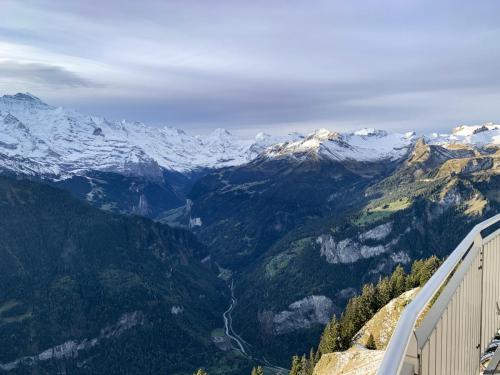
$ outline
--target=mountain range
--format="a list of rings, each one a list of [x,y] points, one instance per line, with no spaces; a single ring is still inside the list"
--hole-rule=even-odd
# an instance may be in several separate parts
[[[0,227],[13,238],[0,244],[9,263],[4,295],[0,295],[0,331],[17,332],[19,343],[0,339],[1,348],[10,348],[0,359],[4,365],[23,357],[26,364],[35,356],[65,342],[99,338],[106,326],[116,330],[123,316],[138,322],[134,335],[144,335],[144,329],[173,330],[187,339],[173,346],[168,339],[155,338],[151,356],[157,373],[190,374],[198,367],[209,368],[211,374],[239,374],[254,363],[267,365],[269,371],[288,366],[292,354],[300,354],[315,346],[320,333],[333,314],[341,314],[347,302],[364,285],[391,273],[398,264],[408,268],[412,261],[433,255],[445,257],[474,224],[500,210],[500,124],[460,125],[447,134],[394,133],[368,128],[345,133],[321,129],[309,134],[294,133],[282,136],[260,134],[247,141],[220,129],[205,137],[189,135],[180,130],[84,115],[72,110],[50,106],[31,94],[17,94],[0,97],[0,165],[3,203],[7,209]],[[108,362],[104,360],[106,349],[97,345],[81,353],[89,371],[122,369],[118,349]],[[92,314],[86,295],[106,314],[92,326],[81,326]],[[144,354],[131,349],[127,360],[139,371],[149,371],[139,357]],[[60,311],[66,311],[66,295],[81,309],[67,312],[71,320],[58,323]],[[77,367],[82,360],[64,356],[45,363]],[[26,216],[43,219],[42,226],[21,224]],[[26,243],[19,222],[34,243],[24,249],[15,243]],[[55,287],[48,308],[39,295]],[[113,301],[99,299],[103,292],[116,295],[120,308]],[[110,347],[122,344],[121,337],[111,336]],[[168,327],[164,325],[181,316],[186,319]],[[160,361],[166,352],[172,352],[168,363]],[[165,275],[180,273],[174,283]],[[138,302],[128,302],[140,290]],[[25,285],[18,295],[14,285]],[[30,259],[47,267],[36,268]],[[79,267],[93,272],[80,274]],[[85,222],[83,235],[77,228]],[[199,302],[204,294],[210,301]],[[45,325],[48,333],[42,340]]]
[[[50,106],[30,93],[6,95],[0,98],[0,158],[2,168],[18,173],[49,176],[62,179],[92,171],[116,172],[126,175],[146,176],[153,179],[162,177],[162,170],[187,174],[201,169],[213,169],[244,164],[262,155],[268,158],[299,157],[310,155],[335,160],[372,161],[386,159],[392,160],[403,157],[416,138],[415,133],[396,134],[368,128],[351,133],[339,133],[321,129],[307,135],[292,133],[285,136],[271,136],[260,132],[254,139],[247,140],[236,137],[224,129],[217,129],[207,137],[191,136],[183,131],[172,127],[153,127],[139,122],[109,121],[104,118],[82,114],[74,110]],[[432,144],[472,144],[481,145],[500,142],[500,125],[486,124],[481,126],[458,126],[451,135],[431,134],[425,138]]]

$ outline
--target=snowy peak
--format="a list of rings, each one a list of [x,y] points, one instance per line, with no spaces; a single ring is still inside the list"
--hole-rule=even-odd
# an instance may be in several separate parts
[[[222,128],[217,128],[209,135],[208,139],[211,139],[220,141],[225,140],[229,140],[233,138],[233,135],[228,131]]]
[[[387,134],[387,132],[382,130],[378,130],[374,128],[364,128],[354,132],[353,135],[360,136],[386,136]]]
[[[15,94],[12,98],[18,100],[22,100],[34,102],[41,102],[41,100],[39,98],[32,94],[28,92],[26,93],[19,93]]]
[[[0,168],[22,173],[54,175],[61,178],[94,170],[160,177],[163,169],[185,172],[201,169],[241,165],[258,157],[269,158],[288,158],[301,159],[310,157],[318,159],[367,161],[388,160],[397,160],[404,157],[416,140],[415,133],[392,133],[367,127],[351,133],[340,133],[324,129],[319,129],[309,134],[291,133],[280,137],[259,132],[254,139],[242,139],[223,129],[216,129],[207,137],[192,136],[179,129],[167,126],[155,127],[139,122],[111,121],[101,117],[85,115],[71,109],[50,106],[29,92],[0,96]],[[432,134],[425,137],[428,144],[449,147],[457,143],[477,146],[500,145],[500,125],[488,123],[483,125],[459,126],[450,134]]]
[[[37,108],[39,109],[44,108],[48,108],[49,106],[37,97],[29,93],[18,93],[14,95],[3,95],[0,99],[0,110],[8,111],[11,110],[28,110]]]
[[[396,160],[406,155],[414,140],[414,133],[403,134],[395,133],[388,133],[384,131],[372,129],[364,129],[351,133],[340,133],[328,131],[327,129],[319,129],[300,140],[279,145],[266,150],[267,155],[272,158],[283,157],[292,157],[303,158],[313,154],[316,157],[341,161],[343,160],[372,161],[388,159],[392,160]]]
[[[335,141],[341,139],[341,135],[339,133],[330,131],[328,129],[322,128],[315,131],[309,135],[308,134],[307,139],[321,141]]]
[[[223,129],[217,129],[210,135],[204,138],[188,135],[182,130],[171,127],[153,127],[140,122],[112,121],[100,117],[84,115],[74,110],[49,106],[33,95],[20,94],[0,96],[0,167],[20,172],[26,173],[26,165],[33,165],[33,174],[53,174],[63,177],[83,173],[90,170],[111,171],[127,174],[133,174],[161,176],[161,168],[183,172],[203,168],[216,168],[248,162],[269,145],[269,140],[242,140]]]
[[[482,125],[475,125],[471,126],[463,125],[457,127],[452,130],[452,135],[457,136],[470,136],[472,135],[481,133],[500,129],[500,126],[490,122]]]
[[[464,145],[480,146],[495,145],[500,145],[500,125],[492,123],[486,123],[481,125],[462,125],[453,129],[451,134],[440,134],[434,133],[427,137],[427,141],[431,144],[435,144],[444,145],[444,146],[457,144]]]

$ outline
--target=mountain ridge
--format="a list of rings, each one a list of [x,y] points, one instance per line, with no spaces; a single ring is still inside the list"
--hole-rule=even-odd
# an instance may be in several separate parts
[[[418,138],[414,132],[394,133],[368,128],[352,132],[341,133],[320,129],[308,134],[291,133],[285,136],[272,136],[261,132],[252,139],[240,138],[223,129],[216,129],[207,137],[191,136],[182,130],[168,126],[158,127],[150,126],[140,122],[110,121],[102,117],[86,115],[75,110],[51,106],[31,93],[0,96],[0,168],[21,174],[50,176],[55,180],[83,174],[92,170],[161,179],[163,170],[174,172],[188,173],[204,169],[214,169],[245,164],[259,157],[276,158],[290,157],[301,158],[309,156],[337,160],[371,161],[384,159],[393,160],[401,158]],[[432,134],[423,136],[428,143],[441,145],[462,144],[477,144],[483,146],[500,143],[500,126],[492,123],[482,125],[457,127],[452,134]]]

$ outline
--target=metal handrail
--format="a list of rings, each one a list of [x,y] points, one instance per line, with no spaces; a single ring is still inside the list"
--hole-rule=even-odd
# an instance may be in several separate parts
[[[377,373],[379,375],[397,375],[401,371],[411,338],[414,333],[416,324],[419,317],[434,296],[445,283],[460,261],[477,239],[482,239],[481,232],[500,221],[500,213],[476,225],[455,249],[429,280],[424,286],[413,301],[405,308],[394,331],[381,364]]]

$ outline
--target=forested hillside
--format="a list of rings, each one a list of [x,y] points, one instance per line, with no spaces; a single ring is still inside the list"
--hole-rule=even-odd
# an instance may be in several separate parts
[[[171,228],[137,216],[122,216],[103,212],[73,198],[66,192],[43,185],[0,177],[0,346],[0,368],[18,374],[52,374],[62,371],[73,374],[133,374],[156,373],[189,374],[201,365],[229,370],[223,373],[238,373],[239,359],[229,359],[232,367],[224,367],[224,353],[217,350],[210,336],[211,330],[222,325],[221,315],[227,302],[226,288],[213,272],[210,262],[201,260],[207,256],[207,250],[188,232]]]

